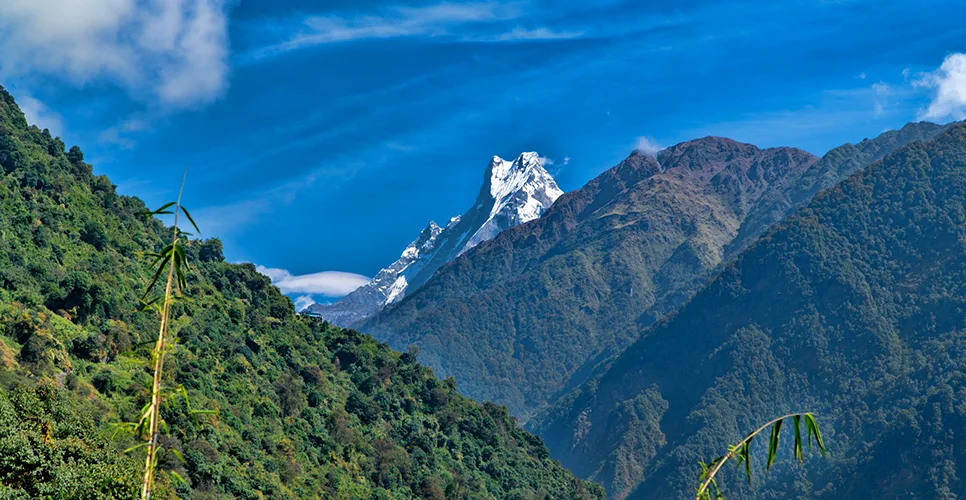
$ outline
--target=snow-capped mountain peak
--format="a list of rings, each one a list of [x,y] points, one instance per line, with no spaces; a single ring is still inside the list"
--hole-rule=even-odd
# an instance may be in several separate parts
[[[524,152],[511,162],[494,155],[488,168],[486,182],[478,198],[476,207],[482,208],[489,207],[489,212],[486,221],[480,224],[460,253],[464,252],[480,243],[493,237],[504,229],[538,218],[557,198],[563,194],[553,178],[545,169],[541,158],[537,152]]]
[[[526,180],[526,175],[534,168],[543,168],[538,154],[534,152],[527,152],[520,155],[516,160],[508,161],[503,159],[498,156],[494,156],[490,168],[490,192],[492,197],[498,200],[515,190],[519,189]]]
[[[320,313],[331,322],[343,326],[355,326],[382,310],[386,305],[396,302],[423,284],[443,265],[484,241],[492,238],[507,228],[539,218],[563,192],[543,166],[541,157],[535,152],[527,152],[510,161],[494,156],[485,173],[484,182],[475,204],[464,214],[452,217],[443,229],[432,221],[403,252],[397,261],[382,270],[367,284],[332,305],[312,305],[309,310]]]

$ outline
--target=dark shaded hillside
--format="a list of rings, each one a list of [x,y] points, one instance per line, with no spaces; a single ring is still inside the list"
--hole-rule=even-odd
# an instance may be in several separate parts
[[[192,241],[187,250],[195,272],[189,275],[188,300],[175,305],[172,324],[182,343],[168,358],[166,387],[185,386],[195,408],[217,409],[217,415],[194,422],[182,400],[171,399],[162,410],[172,430],[161,444],[183,452],[185,464],[169,455],[162,468],[180,473],[191,484],[176,486],[162,476],[159,498],[603,498],[600,488],[576,479],[551,458],[541,440],[521,429],[503,406],[476,403],[458,394],[452,380],[440,381],[411,354],[400,354],[362,334],[295,316],[291,302],[251,265],[225,264],[218,240]],[[159,325],[152,314],[136,313],[138,292],[147,284],[147,262],[136,252],[159,249],[169,232],[158,220],[146,221],[135,214],[146,208],[139,199],[117,195],[108,178],[94,175],[78,147],[65,153],[63,142],[28,124],[8,93],[0,88],[0,498],[133,498],[139,493],[143,456],[120,454],[132,441],[107,442],[103,434],[110,422],[135,420],[150,391],[149,348]]]
[[[775,190],[753,210],[739,228],[739,235],[726,251],[730,258],[750,244],[770,227],[792,212],[804,206],[819,192],[835,185],[853,173],[870,164],[883,158],[900,147],[914,141],[931,139],[943,131],[945,127],[929,122],[907,123],[899,130],[888,131],[873,139],[866,139],[856,144],[846,144],[833,149],[823,156],[821,160],[810,166],[799,179],[782,190]]]
[[[749,489],[737,473],[724,477],[732,498],[956,498],[966,493],[966,440],[966,286],[966,125],[956,124],[929,142],[913,142],[816,197],[811,204],[770,231],[675,315],[660,322],[594,377],[530,424],[546,438],[553,454],[579,475],[601,481],[615,498],[684,498],[692,491],[700,460],[712,459],[767,417],[804,409],[816,412],[825,427],[830,459],[807,459],[804,466],[784,464]]]

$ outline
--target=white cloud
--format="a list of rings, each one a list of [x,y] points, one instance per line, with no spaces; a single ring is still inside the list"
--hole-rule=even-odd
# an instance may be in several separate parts
[[[294,304],[296,311],[302,311],[315,303],[314,299],[308,295],[304,295],[296,298]]]
[[[966,53],[955,53],[947,56],[940,67],[934,71],[923,75],[913,83],[917,86],[935,89],[935,94],[927,109],[919,114],[920,119],[933,120],[941,120],[949,118],[956,120],[966,119]]]
[[[496,2],[458,3],[441,2],[437,4],[418,7],[397,6],[383,9],[377,14],[350,16],[311,16],[301,19],[295,33],[283,41],[258,48],[244,59],[257,60],[312,46],[361,40],[384,39],[408,37],[429,37],[450,36],[460,40],[472,42],[505,42],[531,40],[549,40],[579,37],[583,32],[558,32],[543,26],[528,28],[518,26],[509,31],[479,34],[479,30],[467,29],[481,26],[487,23],[502,23],[521,18],[522,13],[516,5]]]
[[[548,157],[542,156],[538,156],[537,160],[541,166],[546,167],[548,167],[554,165],[554,160]]]
[[[227,0],[3,0],[0,4],[0,76],[28,78],[40,74],[62,78],[78,85],[104,80],[117,84],[139,99],[174,106],[192,106],[217,98],[226,87],[228,70]]]
[[[269,212],[272,207],[270,193],[260,197],[232,202],[224,205],[206,206],[193,210],[193,216],[206,235],[212,236],[227,237],[243,229],[263,215]]]
[[[275,283],[281,280],[291,276],[291,275],[287,270],[278,268],[270,268],[261,265],[257,265],[256,270],[260,273],[270,278],[274,284]]]
[[[650,137],[641,136],[636,139],[635,149],[649,156],[654,156],[659,150],[665,149]]]
[[[253,56],[256,59],[317,45],[368,39],[379,39],[418,36],[438,36],[447,34],[452,26],[484,21],[491,21],[512,18],[510,13],[494,4],[486,3],[458,4],[441,3],[436,5],[413,8],[409,7],[397,7],[385,10],[382,15],[365,15],[353,17],[327,16],[311,16],[302,20],[302,25],[296,34],[286,41],[258,49]]]
[[[269,268],[260,265],[255,268],[261,273],[269,277],[275,285],[285,294],[299,294],[322,295],[330,297],[340,297],[348,294],[369,282],[370,278],[358,274],[338,271],[326,271],[303,275],[293,275],[285,269]]]
[[[563,158],[563,166],[567,166],[568,165],[570,161],[570,157],[568,156]]]
[[[533,29],[527,29],[516,26],[513,30],[490,37],[470,37],[465,39],[472,41],[517,41],[540,40],[561,40],[581,37],[585,33],[581,31],[554,31],[545,27],[541,27]]]
[[[17,102],[25,116],[29,125],[37,125],[40,129],[47,128],[55,136],[62,135],[64,129],[62,117],[52,110],[44,103],[28,95],[22,94],[17,97]]]
[[[867,74],[864,72],[862,72],[856,77],[863,80],[867,78]]]

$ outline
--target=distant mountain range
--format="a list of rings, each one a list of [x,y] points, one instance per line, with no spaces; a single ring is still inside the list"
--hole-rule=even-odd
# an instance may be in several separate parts
[[[440,267],[477,245],[496,236],[503,230],[539,218],[563,193],[543,166],[540,156],[535,152],[525,152],[510,162],[495,155],[486,170],[483,185],[474,205],[462,215],[451,218],[444,228],[432,221],[403,252],[398,260],[382,270],[368,283],[333,304],[313,304],[306,311],[320,314],[331,323],[342,326],[355,326],[384,309],[388,305],[397,302],[430,279]]]
[[[524,418],[584,377],[597,360],[618,352],[637,337],[636,321],[649,322],[678,306],[724,258],[724,248],[733,242],[744,219],[764,201],[799,178],[818,158],[804,151],[790,148],[761,149],[727,139],[710,137],[673,146],[653,157],[637,152],[576,191],[563,195],[542,218],[506,231],[455,260],[410,297],[364,324],[363,330],[399,349],[415,343],[419,348],[421,361],[433,367],[440,376],[455,376],[463,391],[475,398],[491,400],[508,405],[513,413]]]
[[[816,413],[825,426],[829,458],[807,458],[804,467],[788,461],[747,485],[740,473],[719,475],[731,498],[813,498],[817,499],[960,498],[966,491],[966,448],[963,437],[966,421],[966,149],[966,123],[945,127],[918,123],[874,140],[830,151],[825,166],[860,164],[840,159],[883,158],[816,196],[808,205],[769,230],[675,314],[643,331],[641,337],[615,358],[603,363],[590,379],[528,425],[544,437],[554,456],[580,476],[604,483],[611,499],[679,499],[695,482],[698,461],[716,457],[767,417],[805,409]],[[824,169],[830,181],[852,167]],[[932,138],[895,147],[916,135]]]
[[[362,330],[400,350],[412,344],[419,347],[421,361],[433,367],[440,376],[454,375],[463,391],[474,398],[507,404],[515,415],[526,420],[532,413],[583,382],[600,362],[619,352],[638,338],[642,330],[678,308],[771,225],[809,201],[814,194],[908,142],[934,136],[942,128],[924,122],[853,145],[840,146],[820,159],[796,148],[763,149],[724,138],[709,137],[678,144],[651,157],[636,152],[577,191],[565,194],[539,219],[507,230],[454,260],[410,296],[361,325]]]

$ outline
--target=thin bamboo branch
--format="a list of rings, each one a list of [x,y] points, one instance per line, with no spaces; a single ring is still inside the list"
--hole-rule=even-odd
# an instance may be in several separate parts
[[[708,473],[706,478],[697,491],[696,500],[700,500],[702,495],[713,480],[714,477],[726,461],[734,455],[731,451],[721,458]],[[739,449],[757,435],[772,425],[779,421],[799,415],[803,415],[806,413],[792,413],[774,419],[766,423],[753,432],[732,448]]]

